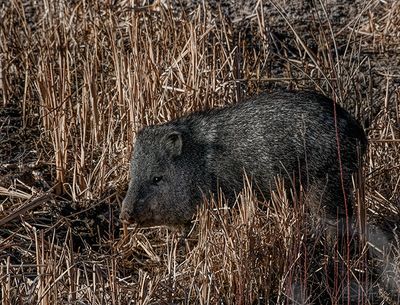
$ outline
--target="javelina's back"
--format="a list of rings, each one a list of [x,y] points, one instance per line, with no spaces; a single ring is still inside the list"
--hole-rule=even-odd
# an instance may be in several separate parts
[[[129,189],[123,204],[121,218],[145,225],[177,225],[190,221],[197,206],[204,194],[215,193],[220,188],[229,199],[242,189],[244,172],[253,179],[255,185],[267,196],[274,185],[274,178],[278,175],[291,182],[295,176],[296,182],[320,191],[321,201],[329,218],[343,217],[352,213],[349,198],[352,173],[358,168],[358,146],[362,154],[365,150],[366,138],[362,129],[352,116],[329,99],[314,92],[280,92],[271,94],[262,94],[245,102],[222,108],[196,113],[161,125],[146,127],[138,133],[131,166],[131,180]],[[340,159],[337,155],[340,147]]]

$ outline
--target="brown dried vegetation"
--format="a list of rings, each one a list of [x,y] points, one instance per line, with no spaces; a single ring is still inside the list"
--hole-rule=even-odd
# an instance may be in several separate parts
[[[400,202],[400,1],[359,1],[340,5],[333,1],[298,2],[297,10],[285,1],[260,1],[249,4],[250,11],[244,19],[228,15],[224,7],[212,2],[176,2],[160,1],[151,6],[139,6],[133,1],[0,0],[0,276],[2,304],[338,304],[399,304],[400,260],[399,245]],[[354,225],[363,235],[356,234],[341,253],[312,211],[311,199],[301,194],[288,194],[281,185],[269,200],[258,203],[248,187],[239,195],[235,208],[227,208],[222,198],[201,208],[187,237],[166,228],[132,229],[123,237],[117,220],[119,208],[127,186],[129,158],[136,131],[143,125],[162,122],[193,111],[236,102],[256,92],[278,88],[312,88],[332,97],[355,115],[366,128],[370,145],[364,161],[362,178],[355,180],[358,217]]]

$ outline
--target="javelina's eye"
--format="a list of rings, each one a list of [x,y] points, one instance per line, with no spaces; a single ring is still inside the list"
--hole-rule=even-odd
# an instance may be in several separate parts
[[[162,180],[162,176],[154,176],[152,180],[152,182],[155,186],[156,185]]]

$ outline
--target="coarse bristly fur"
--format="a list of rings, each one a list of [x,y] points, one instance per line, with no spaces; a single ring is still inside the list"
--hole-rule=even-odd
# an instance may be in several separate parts
[[[279,176],[288,181],[288,185],[301,185],[305,189],[317,190],[321,205],[328,219],[338,219],[352,216],[351,193],[351,175],[357,170],[360,156],[365,152],[367,141],[364,131],[354,118],[346,111],[327,97],[314,92],[286,92],[264,93],[241,103],[225,107],[194,113],[160,125],[146,127],[138,132],[131,164],[131,179],[127,193],[122,206],[121,219],[144,226],[163,225],[177,226],[187,224],[191,219],[203,197],[222,191],[229,202],[243,187],[243,173],[251,178],[260,194],[267,198],[274,187],[274,177]]]

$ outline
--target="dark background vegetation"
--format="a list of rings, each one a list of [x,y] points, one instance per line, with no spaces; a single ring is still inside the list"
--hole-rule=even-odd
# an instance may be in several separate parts
[[[338,0],[304,1],[161,1],[154,3],[132,1],[0,0],[0,279],[3,304],[352,304],[399,304],[400,261],[398,229],[400,220],[400,1],[342,1]],[[184,240],[179,232],[165,228],[132,229],[123,237],[117,216],[128,183],[128,164],[137,129],[145,125],[162,122],[194,111],[238,102],[260,91],[277,89],[313,89],[332,97],[359,120],[368,134],[369,148],[364,160],[362,178],[354,181],[357,218],[354,222],[355,236],[343,252],[337,250],[335,240],[312,215],[302,195],[289,196],[282,184],[267,202],[257,202],[249,188],[244,189],[234,209],[223,208],[223,201],[206,203],[194,220],[192,232]]]

